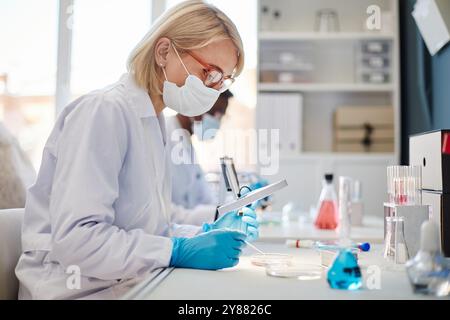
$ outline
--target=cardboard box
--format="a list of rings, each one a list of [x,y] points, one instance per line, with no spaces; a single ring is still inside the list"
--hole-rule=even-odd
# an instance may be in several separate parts
[[[362,153],[366,152],[385,153],[389,153],[394,152],[395,148],[394,141],[395,141],[394,132],[394,118],[393,107],[377,106],[372,107],[364,106],[357,107],[353,106],[345,106],[337,108],[334,117],[334,151],[339,152],[347,152]]]
[[[335,139],[338,141],[349,141],[358,142],[362,141],[365,137],[366,131],[364,128],[346,128],[342,129],[335,129]],[[375,140],[394,140],[394,132],[393,128],[374,128],[371,136]]]
[[[394,152],[394,142],[383,143],[377,142],[373,143],[368,147],[367,147],[361,143],[355,142],[341,142],[335,143],[334,151],[337,152],[361,153],[369,152],[378,153],[389,153]]]
[[[363,128],[365,124],[368,124],[375,128],[394,128],[394,117],[393,108],[391,107],[378,106],[372,107],[365,106],[349,107],[344,106],[336,109],[335,116],[335,124],[336,128],[340,129],[347,128]]]

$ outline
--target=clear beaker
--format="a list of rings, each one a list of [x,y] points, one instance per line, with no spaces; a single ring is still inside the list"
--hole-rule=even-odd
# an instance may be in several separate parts
[[[402,264],[406,263],[409,258],[409,254],[404,234],[404,217],[399,217],[394,216],[390,217],[386,217],[386,227],[387,231],[386,233],[385,244],[384,257],[389,260],[397,264]]]
[[[318,209],[315,222],[315,226],[320,229],[329,229],[333,230],[337,228],[339,219],[338,213],[337,198],[335,189],[333,185],[333,174],[325,174],[324,179],[322,185],[322,190],[319,198]]]
[[[318,10],[316,14],[315,31],[320,32],[336,32],[340,31],[339,20],[337,10],[325,8],[325,9]]]

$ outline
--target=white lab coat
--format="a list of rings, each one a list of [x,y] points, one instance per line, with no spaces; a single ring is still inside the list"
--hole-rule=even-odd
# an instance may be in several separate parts
[[[155,269],[169,266],[173,242],[168,236],[190,237],[200,232],[198,227],[173,224],[170,206],[170,177],[164,119],[162,115],[157,116],[147,92],[137,86],[131,75],[124,75],[116,84],[83,96],[67,106],[58,118],[44,149],[42,163],[36,183],[30,188],[27,197],[22,235],[22,254],[16,268],[16,274],[20,282],[19,298],[28,299],[117,298],[127,290],[129,285]],[[81,272],[81,287],[77,289],[76,270]]]
[[[166,124],[170,149],[171,157],[172,190],[172,202],[177,207],[175,219],[176,223],[186,223],[196,225],[200,225],[206,222],[213,222],[217,205],[212,194],[211,187],[206,181],[204,172],[197,162],[196,156],[189,132],[181,127],[179,120],[176,116],[171,116],[166,118]]]

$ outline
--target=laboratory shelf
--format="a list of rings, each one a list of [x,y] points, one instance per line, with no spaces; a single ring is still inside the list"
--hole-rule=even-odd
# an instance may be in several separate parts
[[[378,164],[384,167],[391,164],[392,165],[396,164],[396,159],[395,154],[387,153],[350,153],[336,153],[331,152],[327,153],[302,153],[298,155],[286,155],[280,156],[280,162],[286,165],[291,164],[304,164],[304,165],[313,163],[315,164],[334,163],[337,167],[340,164],[363,164],[367,165],[372,164]]]
[[[259,83],[259,92],[270,92],[274,91],[279,92],[390,92],[395,90],[393,84],[374,84],[352,83]]]
[[[348,153],[326,152],[322,153],[304,152],[304,153],[288,155],[284,155],[280,157],[280,160],[285,161],[311,160],[326,159],[332,160],[353,161],[381,161],[386,162],[391,161],[395,161],[396,157],[394,153]]]
[[[331,32],[327,33],[313,32],[300,32],[278,31],[264,31],[259,33],[259,40],[278,41],[285,41],[289,40],[294,41],[320,41],[327,40],[325,41],[334,40],[393,40],[395,37],[395,35],[390,33],[379,33],[375,32],[371,33],[367,32]]]
[[[255,110],[255,125],[257,129],[280,128],[280,138],[279,167],[272,181],[288,178],[289,188],[277,194],[277,202],[273,206],[274,210],[282,210],[282,204],[293,200],[307,207],[316,202],[321,189],[321,179],[325,173],[333,172],[336,176],[348,176],[359,180],[363,186],[363,200],[366,211],[378,214],[385,198],[386,178],[386,167],[400,163],[400,122],[401,118],[400,101],[400,59],[399,0],[277,0],[258,0],[258,16],[257,57],[257,102]],[[376,149],[390,151],[385,153],[363,153],[364,149],[353,149],[359,153],[332,152],[337,149],[335,113],[340,107],[391,107],[393,112],[392,136],[393,148]],[[340,32],[318,32],[318,13],[321,8],[330,8],[337,12]],[[380,6],[382,27],[377,30],[369,31],[361,14],[370,5]],[[383,58],[383,67],[371,69],[367,67],[367,57],[371,55]],[[278,10],[282,19],[266,13]],[[371,80],[372,75],[379,75]]]

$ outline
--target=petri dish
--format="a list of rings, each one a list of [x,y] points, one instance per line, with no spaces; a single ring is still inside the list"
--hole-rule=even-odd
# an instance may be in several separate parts
[[[303,264],[299,265],[271,265],[266,267],[266,274],[273,277],[288,278],[294,278],[300,280],[316,280],[321,279],[323,274],[324,268],[318,265],[308,264]]]
[[[290,265],[293,259],[293,256],[288,254],[274,253],[259,253],[252,256],[251,257],[251,262],[253,265],[265,267],[271,265]]]

